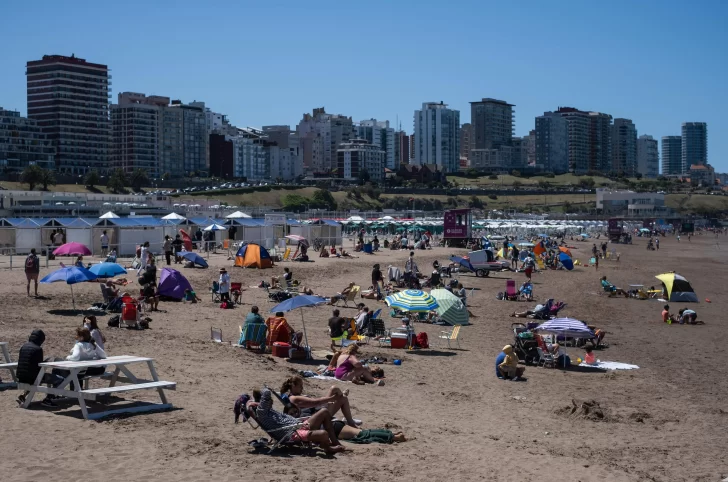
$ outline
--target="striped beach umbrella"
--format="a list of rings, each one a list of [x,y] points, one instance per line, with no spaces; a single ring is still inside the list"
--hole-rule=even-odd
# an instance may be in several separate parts
[[[469,314],[467,309],[461,299],[448,290],[442,289],[432,289],[430,294],[436,300],[439,305],[435,310],[442,320],[452,325],[469,325]]]
[[[395,308],[401,311],[410,312],[427,312],[436,309],[439,305],[436,299],[426,292],[419,290],[409,289],[386,297],[385,301],[390,308]]]
[[[534,330],[540,334],[548,334],[561,335],[566,337],[579,338],[594,338],[595,334],[585,323],[579,320],[571,318],[556,318],[545,322],[534,329]]]

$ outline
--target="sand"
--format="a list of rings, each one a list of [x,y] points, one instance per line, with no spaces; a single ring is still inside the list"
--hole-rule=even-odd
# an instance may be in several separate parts
[[[486,279],[461,274],[462,283],[477,290],[471,302],[473,325],[461,329],[463,350],[433,349],[410,352],[367,345],[363,354],[403,359],[402,366],[384,365],[385,387],[347,385],[354,414],[367,427],[390,427],[403,430],[413,441],[392,445],[346,445],[354,451],[331,458],[318,454],[280,452],[273,456],[249,453],[247,442],[265,435],[246,424],[233,424],[232,404],[237,396],[265,383],[275,387],[296,370],[310,367],[210,341],[210,326],[222,328],[224,341],[236,341],[238,328],[253,303],[266,312],[272,307],[264,290],[249,288],[244,294],[245,305],[235,310],[221,310],[209,300],[208,287],[218,271],[182,269],[204,301],[196,305],[161,303],[162,312],[153,314],[152,329],[144,331],[105,328],[107,317],[102,317],[109,355],[153,356],[160,378],[177,382],[177,391],[168,393],[175,410],[85,422],[76,404],[64,403],[56,411],[34,404],[28,411],[16,407],[17,390],[0,391],[0,472],[4,481],[75,480],[81,476],[115,481],[158,480],[298,480],[525,480],[638,481],[720,480],[728,475],[726,427],[728,423],[724,313],[725,301],[725,256],[712,236],[696,236],[692,241],[663,238],[660,251],[645,251],[645,241],[637,237],[633,246],[618,246],[621,262],[602,261],[598,269],[581,267],[572,272],[552,271],[533,275],[537,299],[557,298],[569,303],[562,314],[588,321],[606,330],[609,347],[597,353],[600,359],[636,364],[640,370],[586,373],[527,367],[525,383],[505,382],[494,377],[494,357],[512,338],[510,312],[533,304],[496,301],[495,294],[503,290],[508,273],[497,273]],[[45,356],[65,356],[73,344],[73,330],[82,319],[62,311],[72,306],[66,284],[41,285],[42,299],[27,299],[22,270],[2,271],[0,340],[9,342],[14,357],[32,329],[41,328],[46,332]],[[295,277],[321,294],[331,295],[351,281],[368,286],[372,263],[403,265],[408,252],[385,252],[350,260],[313,258],[314,263],[285,263],[267,271],[232,269],[232,278],[248,287],[291,266]],[[665,325],[659,321],[662,302],[618,299],[600,295],[599,277],[605,273],[617,286],[658,284],[653,275],[675,269],[691,281],[702,303],[694,306],[705,326]],[[316,351],[327,348],[326,322],[332,308],[324,306],[305,310],[309,341]],[[420,269],[464,251],[439,248],[416,254]],[[75,285],[77,305],[88,306],[101,298],[96,283]],[[307,379],[306,393],[322,395],[332,383]],[[433,345],[443,327],[418,324],[417,331],[427,331]],[[155,392],[123,393],[125,399],[155,400]],[[586,261],[591,244],[577,243],[575,257]],[[212,266],[231,265],[222,255],[211,257]],[[300,315],[292,312],[289,321],[300,330]],[[567,348],[572,357],[584,354],[580,349]],[[388,327],[398,323],[384,315]],[[509,274],[520,283],[523,274]],[[368,306],[385,306],[367,299]]]

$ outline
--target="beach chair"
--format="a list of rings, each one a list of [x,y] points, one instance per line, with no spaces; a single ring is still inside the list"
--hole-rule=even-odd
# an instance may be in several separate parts
[[[460,329],[460,325],[453,327],[453,329],[449,331],[441,331],[438,337],[439,342],[438,347],[442,346],[443,340],[445,340],[449,349],[451,348],[451,342],[456,342],[459,350],[461,348],[459,335]]]
[[[269,455],[271,453],[280,447],[293,447],[298,446],[306,448],[310,448],[311,444],[307,442],[294,442],[291,440],[296,431],[304,427],[305,421],[304,419],[299,419],[297,423],[282,427],[273,431],[267,431],[261,427],[254,413],[250,410],[246,410],[247,420],[250,426],[255,430],[263,430],[272,440],[267,442],[270,446],[268,450]]]
[[[526,301],[531,301],[534,299],[533,292],[533,285],[530,283],[526,283],[519,292],[518,295],[519,299],[522,298]]]
[[[213,281],[212,285],[210,289],[212,302],[221,302],[221,300],[219,290],[219,284],[217,281]]]
[[[242,288],[242,282],[231,282],[230,287],[230,292],[232,299],[238,298],[237,299],[239,300],[237,304],[242,304],[241,300]]]
[[[217,343],[221,343],[223,342],[222,335],[222,330],[219,328],[211,327],[211,340],[217,342]]]
[[[241,325],[239,328],[240,337],[237,346],[245,348],[249,350],[256,350],[261,352],[265,352],[265,347],[267,332],[267,326],[262,323],[251,323],[246,325],[245,330]]]
[[[352,288],[345,298],[339,298],[335,304],[336,305],[338,305],[339,301],[343,301],[345,307],[348,307],[348,303],[350,302],[354,302],[357,294],[359,294],[360,290],[360,286],[356,285],[352,287]]]
[[[131,297],[125,297],[121,299],[123,304],[120,319],[119,327],[133,328],[138,329],[141,316],[141,308],[137,300]]]
[[[504,300],[511,301],[517,301],[519,296],[516,286],[515,280],[506,280],[506,289],[504,297]]]
[[[101,286],[100,287],[102,294],[104,305],[104,307],[106,307],[113,301],[111,295],[110,291],[107,286],[103,283],[99,285]]]
[[[556,366],[556,361],[553,354],[547,352],[540,346],[536,348],[539,358],[538,365],[541,366],[555,368]]]

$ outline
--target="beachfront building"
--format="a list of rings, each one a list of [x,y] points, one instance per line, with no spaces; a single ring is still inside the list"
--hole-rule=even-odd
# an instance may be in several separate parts
[[[687,169],[682,160],[682,140],[681,136],[662,136],[662,175],[680,175],[685,173]]]
[[[579,174],[585,174],[589,169],[589,161],[590,141],[589,137],[590,125],[589,113],[570,107],[559,107],[556,113],[564,117],[567,123],[567,133],[568,159],[569,171]]]
[[[109,70],[106,65],[88,62],[76,56],[44,55],[41,60],[28,61],[26,65],[28,117],[35,120],[55,149],[54,161],[58,172],[83,175],[90,170],[105,172],[109,169],[111,138],[111,124],[109,116],[110,79]]]
[[[359,180],[365,170],[368,175],[370,180],[374,183],[384,182],[384,170],[386,166],[386,152],[378,145],[374,145],[363,139],[354,139],[349,142],[341,144],[337,152],[338,163],[336,173],[339,178],[350,180]]]
[[[356,138],[366,140],[370,143],[378,147],[385,152],[385,167],[389,169],[396,169],[398,165],[396,154],[396,147],[395,130],[389,126],[389,121],[378,121],[375,119],[360,121],[358,125],[354,127]]]
[[[414,164],[418,165],[431,164],[437,165],[439,170],[447,173],[459,171],[459,140],[460,114],[458,110],[449,109],[447,105],[442,102],[424,102],[420,110],[415,110],[414,117]]]
[[[635,125],[631,120],[622,118],[615,118],[612,127],[612,132],[611,137],[612,145],[611,152],[612,156],[611,169],[613,172],[622,173],[628,177],[634,177],[637,172],[637,131]]]
[[[472,124],[466,123],[461,125],[460,132],[460,151],[459,158],[468,161],[469,159],[471,147],[472,129]]]
[[[683,169],[693,165],[704,165],[708,163],[707,140],[707,124],[703,122],[687,122],[682,124],[682,132],[681,139],[682,143],[681,156]]]
[[[396,167],[391,171],[396,171],[401,164],[408,164],[410,160],[410,154],[411,136],[408,136],[405,131],[400,131],[396,132],[395,155],[395,161]]]
[[[612,154],[612,115],[596,112],[589,112],[589,118],[590,122],[589,131],[589,170],[603,173],[607,173],[614,170]]]
[[[599,187],[596,191],[596,208],[600,210],[604,214],[628,216],[655,216],[668,214],[669,210],[665,207],[664,194],[648,192],[642,193],[624,190],[613,190]]]
[[[55,170],[54,158],[55,150],[51,142],[42,131],[35,120],[20,116],[20,112],[6,110],[0,107],[0,169],[6,172],[21,172],[30,165],[37,165],[41,168]]]
[[[311,173],[328,173],[337,166],[337,147],[342,143],[348,142],[355,136],[351,117],[325,113],[325,107],[313,109],[312,114],[305,113],[297,126],[296,131],[300,140],[304,165],[304,169]]]
[[[513,137],[515,118],[513,110],[514,105],[501,100],[489,98],[484,98],[480,101],[470,102],[471,106],[472,137],[471,144],[473,149],[496,149],[502,146],[511,146]]]
[[[641,135],[637,140],[637,173],[642,175],[645,178],[653,179],[658,177],[659,173],[659,156],[658,141],[649,135]]]
[[[535,118],[535,166],[540,169],[558,174],[562,174],[569,171],[569,163],[568,122],[567,117],[553,112],[546,112],[541,116]]]

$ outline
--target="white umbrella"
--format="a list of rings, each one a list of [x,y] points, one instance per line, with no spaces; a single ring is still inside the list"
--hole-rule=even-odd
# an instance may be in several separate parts
[[[121,217],[117,215],[111,211],[109,211],[99,217],[99,219],[113,219]]]
[[[347,221],[354,221],[359,222],[364,221],[364,218],[363,218],[359,216],[352,216],[348,218]]]
[[[227,228],[218,224],[212,224],[203,229],[203,231],[222,231],[227,230]]]
[[[183,220],[187,219],[179,214],[173,212],[169,214],[162,217],[161,219],[168,220]]]
[[[231,219],[249,218],[253,217],[241,211],[236,211],[226,216],[226,218]]]

